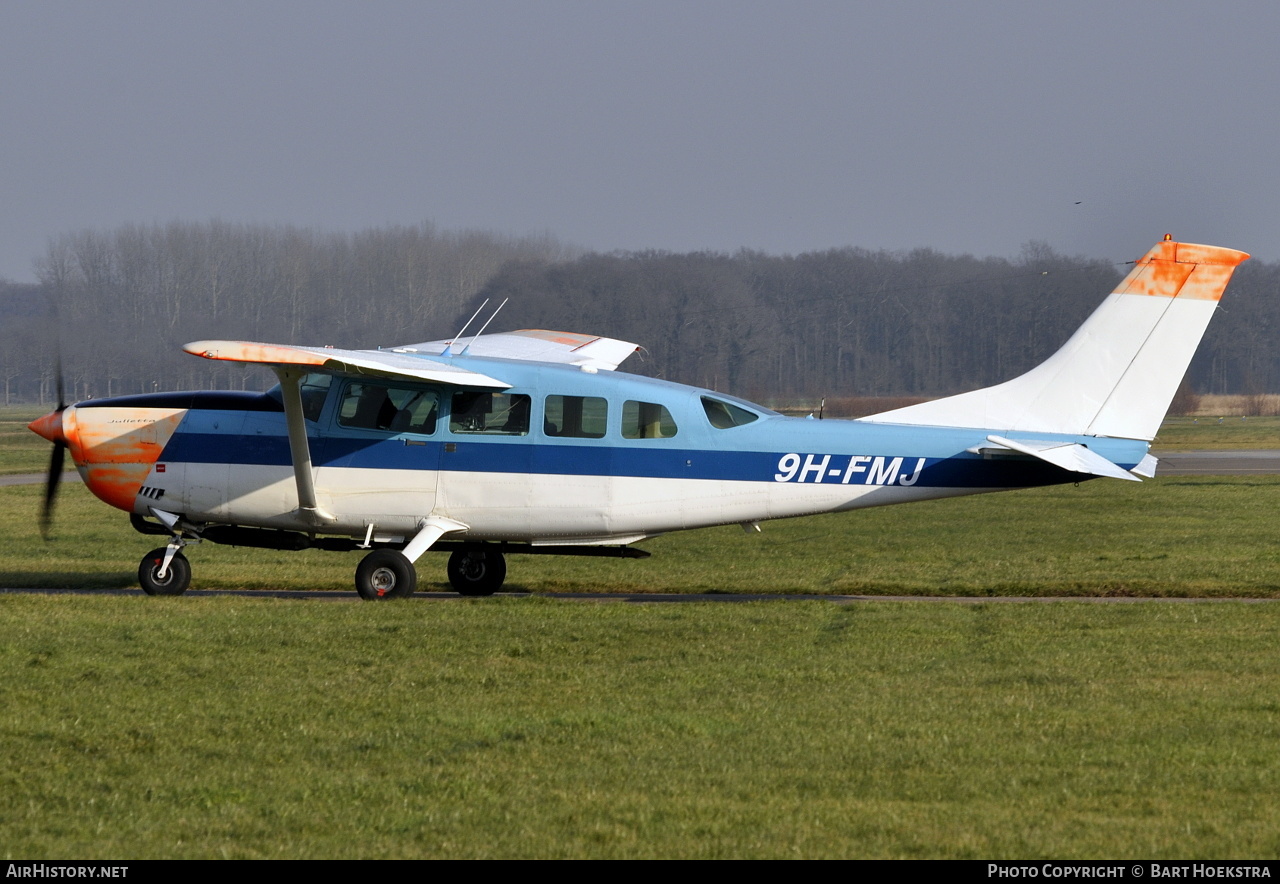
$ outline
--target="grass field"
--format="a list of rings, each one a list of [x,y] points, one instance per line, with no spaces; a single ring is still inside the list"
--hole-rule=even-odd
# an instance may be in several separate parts
[[[28,423],[51,409],[33,406],[29,407],[0,407],[0,475],[39,472],[47,471],[50,454],[50,444],[27,429]]]
[[[372,604],[235,597],[150,598],[109,594],[0,595],[0,856],[7,858],[844,858],[848,857],[1245,859],[1280,856],[1280,655],[1280,605],[1224,599],[1280,597],[1280,558],[1275,529],[1280,477],[1207,477],[1128,483],[1103,481],[764,524],[761,536],[726,527],[647,541],[648,561],[511,556],[508,588],[533,594],[482,600]],[[52,543],[38,539],[39,486],[0,488],[0,586],[131,587],[139,557],[161,539],[144,537],[79,485],[64,486]],[[269,552],[204,544],[190,549],[195,587],[331,588],[349,599],[357,554]],[[1192,596],[1218,601],[1050,602],[766,602],[645,605],[560,602],[541,593],[608,590],[1007,596]],[[442,556],[419,562],[423,589],[445,590]],[[36,467],[42,470],[47,446],[35,438]]]
[[[1280,507],[1280,477],[1199,477],[1158,479],[1140,483],[1099,481],[764,523],[763,533],[748,535],[736,527],[677,533],[638,544],[654,554],[647,560],[591,559],[536,556],[509,557],[508,591],[734,592],[911,595],[1280,597],[1280,546],[1276,545],[1275,514]],[[35,485],[0,489],[0,586],[111,587],[136,586],[136,568],[143,554],[164,539],[135,534],[124,515],[95,500],[80,484],[63,487],[51,543],[40,542],[36,518],[43,489]],[[300,588],[350,591],[359,553],[279,552],[203,544],[187,549],[194,570],[193,588]],[[429,553],[419,561],[420,589],[445,591],[444,556]]]
[[[1197,417],[1166,417],[1152,446],[1156,451],[1230,449],[1263,449],[1280,448],[1280,417],[1201,416]]]
[[[1280,606],[1239,603],[1025,604],[922,602],[688,604],[643,606],[506,598],[451,604],[334,604],[266,599],[0,596],[0,752],[0,852],[7,858],[287,857],[334,858],[689,857],[1262,858],[1280,855],[1280,787],[1275,748],[1280,722],[1280,658],[1274,653]]]

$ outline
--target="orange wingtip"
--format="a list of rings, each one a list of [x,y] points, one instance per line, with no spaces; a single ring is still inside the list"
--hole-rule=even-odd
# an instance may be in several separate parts
[[[185,352],[208,359],[249,363],[322,366],[326,361],[326,357],[301,348],[263,343],[239,341],[206,340],[188,343],[182,348]]]

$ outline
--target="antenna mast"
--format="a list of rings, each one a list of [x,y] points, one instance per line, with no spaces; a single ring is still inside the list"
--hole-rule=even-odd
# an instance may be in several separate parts
[[[462,328],[453,339],[446,343],[445,348],[440,355],[445,356],[452,355],[451,350],[452,346],[465,332],[471,323],[487,304],[489,299],[487,297],[473,314],[471,318],[466,322]]]
[[[506,304],[510,300],[507,298],[497,307],[493,313],[476,334],[466,345],[460,355],[465,355],[467,351],[474,342],[483,332]]]

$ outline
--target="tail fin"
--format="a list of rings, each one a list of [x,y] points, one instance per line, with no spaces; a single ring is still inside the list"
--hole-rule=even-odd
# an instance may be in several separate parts
[[[864,421],[1117,437],[1147,440],[1153,439],[1235,267],[1250,256],[1244,252],[1212,246],[1174,242],[1167,239],[1153,247],[1058,352],[1028,373],[998,385],[866,417]]]

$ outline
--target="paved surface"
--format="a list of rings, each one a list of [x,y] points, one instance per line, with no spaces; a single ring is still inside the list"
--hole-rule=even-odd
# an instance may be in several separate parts
[[[43,484],[47,478],[45,473],[30,474],[0,475],[0,487],[7,486],[38,484]],[[81,477],[77,471],[67,471],[62,474],[61,482],[82,482]]]
[[[1252,475],[1280,473],[1280,449],[1257,449],[1253,450],[1212,450],[1165,452],[1152,451],[1159,460],[1156,473],[1158,477],[1200,475]]]

